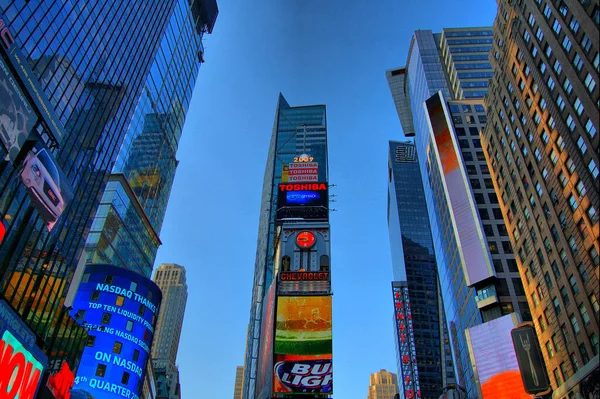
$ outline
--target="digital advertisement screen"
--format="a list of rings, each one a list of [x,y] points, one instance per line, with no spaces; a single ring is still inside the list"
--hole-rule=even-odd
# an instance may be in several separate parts
[[[35,399],[44,369],[47,365],[48,361],[47,357],[36,344],[36,336],[4,300],[0,300],[0,397],[27,399]]]
[[[270,392],[272,388],[272,384],[273,350],[274,320],[276,293],[276,284],[272,283],[268,289],[265,304],[263,308],[262,333],[263,338],[261,343],[258,361],[258,369],[256,379],[256,386],[255,391],[260,398],[266,397],[270,397]]]
[[[73,392],[82,397],[100,399],[139,399],[140,397],[159,307],[162,296],[161,292],[154,282],[134,272],[108,265],[87,265],[73,304],[72,316],[88,329],[88,338],[75,379]]]
[[[469,183],[464,166],[460,158],[460,151],[446,113],[442,95],[438,92],[428,99],[425,103],[427,114],[431,128],[431,139],[436,145],[436,152],[448,195],[449,204],[456,227],[463,262],[461,262],[469,286],[495,275],[489,250],[486,245],[471,192]]]
[[[481,388],[482,399],[516,398],[531,399],[530,395],[525,392],[519,369],[516,355],[512,340],[511,331],[517,324],[516,315],[513,313],[468,329],[467,336],[469,348],[477,374]]]
[[[19,178],[30,196],[32,205],[36,208],[46,223],[47,230],[51,231],[60,216],[73,196],[71,188],[64,174],[51,154],[41,141],[37,141],[31,150],[27,153],[19,171]]]
[[[274,380],[273,393],[318,393],[331,395],[333,391],[332,368],[332,296],[280,296],[277,300],[274,353]]]
[[[23,146],[38,120],[37,115],[13,76],[8,66],[0,55],[0,142],[8,153],[8,160],[14,165]]]
[[[281,221],[287,219],[328,220],[328,188],[326,183],[283,183],[278,185],[277,208],[276,220]]]

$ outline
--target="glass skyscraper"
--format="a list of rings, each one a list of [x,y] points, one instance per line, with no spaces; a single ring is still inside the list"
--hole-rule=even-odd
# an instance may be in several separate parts
[[[254,399],[259,392],[256,392],[257,380],[258,357],[260,352],[263,333],[261,327],[265,306],[265,297],[270,286],[273,282],[274,268],[274,249],[275,219],[277,199],[277,188],[282,179],[283,165],[294,162],[294,158],[302,154],[310,154],[318,164],[319,182],[328,181],[327,135],[326,110],[325,105],[318,105],[291,107],[280,93],[278,101],[274,125],[270,143],[263,185],[253,287],[244,367],[244,383],[243,398]]]
[[[457,383],[471,397],[481,396],[487,380],[492,377],[485,363],[486,356],[481,345],[481,330],[470,330],[481,324],[507,338],[509,333],[506,327],[530,318],[527,304],[501,214],[479,138],[479,131],[485,127],[486,115],[480,98],[485,94],[491,72],[489,62],[482,54],[489,55],[492,39],[491,27],[444,29],[439,35],[428,31],[416,31],[412,39],[406,67],[388,71],[388,79],[403,127],[408,136],[414,135],[421,179],[423,184],[444,308]],[[495,375],[516,366],[513,352],[510,367],[504,370],[495,370]]]
[[[166,118],[176,131],[182,123],[181,112],[189,103],[189,96],[203,52],[199,43],[202,32],[212,29],[216,15],[216,4],[208,1],[151,1],[139,3],[109,1],[99,2],[46,1],[33,2],[0,0],[0,17],[2,32],[0,85],[3,91],[0,100],[3,134],[0,149],[0,213],[2,227],[0,241],[0,298],[6,301],[37,336],[37,343],[49,358],[48,372],[56,372],[66,360],[72,370],[77,368],[77,356],[83,346],[84,330],[72,320],[63,304],[102,194],[126,137],[133,143],[135,137],[129,132],[140,125],[140,114],[175,115]],[[183,14],[191,22],[177,27],[176,31],[184,30],[192,42],[183,40],[176,49],[186,48],[189,53],[173,49],[174,16]],[[124,198],[119,179],[115,177],[107,189],[106,201],[111,203],[117,191]],[[167,76],[168,65],[176,64],[193,65],[187,75],[174,70]],[[158,95],[161,85],[180,95],[178,100]],[[128,172],[136,168],[131,167],[116,170]]]
[[[395,292],[407,287],[408,293],[404,299],[410,299],[413,332],[402,329],[401,319],[405,316],[395,310],[394,323],[397,359],[401,397],[406,396],[406,392],[418,386],[422,398],[436,398],[440,396],[444,387],[449,384],[455,383],[450,348],[444,341],[443,313],[439,289],[435,258],[423,188],[420,175],[415,144],[410,141],[402,142],[390,141],[388,161],[388,223],[394,280],[392,284]],[[404,372],[407,366],[410,372],[415,365],[418,371],[408,379]],[[414,344],[414,354],[405,342],[412,340]]]

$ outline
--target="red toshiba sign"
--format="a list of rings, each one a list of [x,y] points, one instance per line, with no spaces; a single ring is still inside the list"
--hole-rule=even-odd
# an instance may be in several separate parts
[[[283,281],[329,281],[329,272],[280,272],[280,280]]]
[[[70,389],[73,387],[75,378],[68,365],[66,362],[63,362],[61,368],[59,372],[55,374],[50,376],[47,383],[47,386],[56,399],[70,399]]]
[[[311,190],[315,191],[324,190],[328,189],[326,183],[308,183],[300,184],[279,184],[279,191],[292,191]]]

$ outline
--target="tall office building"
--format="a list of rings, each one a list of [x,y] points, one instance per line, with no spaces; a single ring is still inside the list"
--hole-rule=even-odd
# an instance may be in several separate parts
[[[244,366],[237,366],[236,371],[234,390],[233,399],[242,399],[243,389],[243,388]]]
[[[400,389],[404,396],[413,394],[426,398],[438,398],[447,384],[455,383],[450,348],[444,341],[443,315],[434,253],[424,193],[419,170],[415,145],[410,141],[400,142],[390,140],[388,159],[388,222],[394,281],[392,287],[394,310],[394,327],[398,372],[401,378]]]
[[[275,287],[276,267],[281,261],[276,254],[276,250],[281,254],[283,242],[281,226],[276,226],[277,202],[293,196],[280,193],[280,183],[293,183],[298,176],[291,172],[290,164],[308,161],[313,167],[306,170],[314,178],[313,182],[328,182],[327,131],[325,105],[291,107],[280,93],[268,153],[262,194],[255,268],[245,359],[243,398],[248,399],[270,397],[274,386],[272,369],[273,355],[273,314],[276,297]],[[306,191],[312,201],[327,201],[327,188],[323,190]],[[307,206],[308,210],[316,210],[316,216],[323,216],[322,220],[327,220],[328,213],[326,207]],[[321,236],[325,235],[328,244],[328,224],[324,224]],[[309,198],[298,193],[295,197],[299,202]],[[286,267],[300,259],[295,257],[286,262]],[[288,234],[285,238],[295,237],[298,232]],[[312,245],[304,249],[311,252]],[[322,316],[327,317],[325,309]],[[322,244],[319,238],[319,249]],[[312,260],[316,265],[320,262]]]
[[[516,382],[514,395],[523,393],[514,351],[511,345],[510,329],[530,317],[519,275],[490,177],[478,134],[485,127],[486,117],[481,98],[485,93],[488,78],[492,75],[489,61],[480,56],[490,51],[492,39],[491,27],[444,29],[439,35],[428,31],[416,31],[413,36],[406,66],[387,72],[388,78],[404,131],[415,138],[417,157],[424,190],[448,332],[457,383],[469,398],[486,396],[494,390],[498,381]],[[507,363],[500,365],[489,361],[491,353],[501,346],[507,353]],[[494,336],[496,347],[489,341]]]
[[[85,247],[85,263],[110,263],[150,277],[157,250],[161,243],[159,236],[178,162],[176,155],[185,119],[204,53],[203,40],[205,34],[212,32],[218,12],[215,0],[190,1],[178,0],[171,2],[169,19],[155,57],[151,65],[135,110],[93,222]]]
[[[370,386],[369,384],[367,399],[394,399],[394,395],[398,392],[398,379],[396,374],[389,372],[382,368],[380,371],[370,375]]]
[[[599,166],[598,104],[599,38],[600,9],[597,2],[525,0],[517,3],[501,1],[494,25],[493,64],[495,77],[486,98],[488,125],[483,134],[483,146],[491,167],[492,176],[512,244],[517,254],[519,272],[522,277],[546,367],[554,393],[552,398],[577,397],[577,391],[585,397],[598,387],[599,347],[598,301],[599,245]]]
[[[153,280],[163,292],[163,299],[157,321],[154,341],[152,347],[152,361],[157,383],[157,398],[176,399],[180,398],[179,373],[176,363],[177,354],[183,322],[188,293],[186,279],[186,271],[184,267],[176,264],[162,264],[155,270]]]

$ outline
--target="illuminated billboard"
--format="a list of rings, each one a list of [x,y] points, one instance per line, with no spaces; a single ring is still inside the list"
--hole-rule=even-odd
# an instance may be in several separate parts
[[[493,399],[514,398],[531,399],[530,395],[525,392],[512,340],[511,331],[518,323],[516,314],[512,313],[471,328],[466,330],[466,334],[469,351],[481,391],[480,397],[484,399]]]
[[[75,379],[74,391],[88,398],[103,399],[140,399],[155,326],[156,317],[162,296],[160,289],[154,282],[134,272],[109,265],[87,265],[73,304],[72,316],[88,329],[88,338]]]
[[[260,350],[258,358],[258,369],[256,379],[256,389],[257,397],[261,398],[270,397],[272,385],[273,350],[274,318],[276,295],[276,284],[272,283],[267,292],[265,304],[263,307],[262,330],[261,328],[263,338],[260,346]]]
[[[35,111],[23,93],[8,66],[0,55],[0,100],[0,138],[0,144],[5,148],[8,153],[8,159],[11,163],[15,164],[21,150],[38,120]]]
[[[287,220],[328,220],[328,190],[327,183],[281,183],[278,187],[276,220],[280,222]]]
[[[277,301],[276,324],[275,328],[273,393],[298,394],[308,393],[329,395],[333,394],[332,349],[332,296],[279,296]]]
[[[395,335],[397,337],[400,356],[400,361],[399,370],[402,374],[398,376],[400,389],[406,398],[416,398],[421,397],[416,349],[413,328],[412,313],[407,283],[403,282],[392,282],[396,330]]]
[[[425,101],[426,114],[430,127],[430,138],[435,145],[436,157],[443,179],[442,179],[454,230],[457,234],[457,239],[461,257],[461,263],[467,281],[467,285],[471,286],[490,277],[495,276],[495,272],[492,266],[491,255],[487,246],[474,202],[470,187],[469,179],[466,174],[465,167],[461,160],[460,150],[454,133],[452,132],[442,94],[438,92]]]
[[[26,399],[35,399],[44,369],[48,362],[47,357],[36,344],[36,336],[4,300],[0,300],[0,397]]]
[[[41,141],[37,141],[31,150],[27,153],[23,162],[19,170],[19,178],[30,196],[32,205],[36,208],[46,223],[46,229],[50,232],[73,196],[71,188],[64,174],[59,166],[48,150]]]

